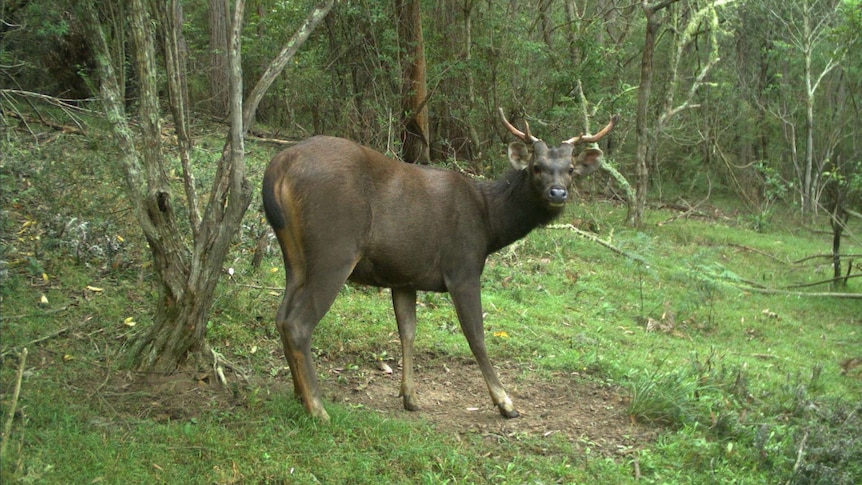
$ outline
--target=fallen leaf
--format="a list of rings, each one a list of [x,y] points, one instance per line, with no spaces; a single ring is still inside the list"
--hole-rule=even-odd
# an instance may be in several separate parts
[[[123,322],[123,324],[127,326],[132,327],[136,325],[136,322],[134,321],[134,317],[127,317]]]
[[[93,292],[103,292],[104,290],[103,288],[91,286],[89,285],[85,287],[87,288],[86,289]]]
[[[378,368],[386,374],[393,374],[393,370],[392,369],[387,363],[382,361],[378,361]]]

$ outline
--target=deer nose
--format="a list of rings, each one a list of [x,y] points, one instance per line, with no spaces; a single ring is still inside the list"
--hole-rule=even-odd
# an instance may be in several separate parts
[[[567,190],[563,187],[551,187],[547,193],[549,202],[554,205],[561,205],[565,203],[568,195]]]

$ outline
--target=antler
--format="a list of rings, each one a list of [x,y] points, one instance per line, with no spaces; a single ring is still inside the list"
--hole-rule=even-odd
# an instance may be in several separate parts
[[[501,117],[504,124],[511,133],[525,142],[531,144],[540,140],[534,136],[530,134],[529,126],[525,119],[526,134],[514,127],[507,119],[502,108],[498,108]]]
[[[616,123],[619,119],[619,115],[614,115],[606,126],[595,135],[587,136],[583,134],[569,139],[563,142],[575,145],[583,143],[590,143],[597,142],[611,131]]]

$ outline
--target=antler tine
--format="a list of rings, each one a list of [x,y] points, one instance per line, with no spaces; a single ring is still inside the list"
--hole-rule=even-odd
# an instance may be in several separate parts
[[[586,136],[582,133],[581,135],[571,138],[563,142],[575,145],[583,143],[590,143],[597,142],[611,131],[616,123],[619,119],[619,115],[614,115],[609,122],[604,128],[594,135]]]
[[[540,140],[534,136],[530,134],[528,124],[526,124],[526,133],[523,132],[514,127],[507,119],[501,106],[498,110],[500,114],[502,120],[504,124],[511,133],[525,142],[532,144]]]

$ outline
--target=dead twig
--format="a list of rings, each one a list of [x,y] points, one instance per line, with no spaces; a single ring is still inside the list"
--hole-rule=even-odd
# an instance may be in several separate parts
[[[824,292],[800,292],[777,289],[750,287],[752,286],[733,285],[743,291],[748,291],[756,293],[769,294],[778,294],[790,296],[811,297],[818,297],[856,299],[862,299],[862,293],[846,293]]]
[[[69,331],[72,327],[65,327],[63,328],[44,336],[23,344],[25,351],[27,346],[31,346],[40,343],[58,336],[63,334]],[[0,354],[0,357],[4,357],[14,352],[14,348],[5,351]]]
[[[757,249],[740,244],[733,243],[729,243],[728,246],[735,247],[747,251],[756,253],[767,257],[771,259],[776,262],[783,264],[787,264],[787,261],[782,260],[773,255]]]
[[[0,442],[0,458],[5,458],[7,448],[16,410],[21,388],[24,369],[28,352],[25,346],[19,355],[19,364],[17,372],[16,381],[10,406],[7,418],[4,425],[3,432],[2,442]]]
[[[264,286],[238,283],[235,285],[248,288],[257,289],[277,291],[284,291],[284,287],[278,287]]]
[[[712,186],[711,184],[711,180],[707,175],[708,185],[708,192],[702,200],[692,205],[683,199],[682,202],[684,202],[687,208],[679,213],[672,216],[664,221],[657,224],[659,227],[670,223],[679,218],[687,218],[692,215],[707,216],[697,209],[706,202],[710,198]]]
[[[814,259],[822,258],[831,260],[835,256],[830,253],[828,254],[821,254],[809,256],[793,262],[793,264],[799,264],[809,260]],[[862,254],[842,254],[841,257],[844,258],[862,257]]]
[[[221,354],[211,347],[210,351],[213,361],[213,370],[216,380],[222,385],[227,385],[227,379],[224,373],[224,368],[227,367],[244,380],[249,380],[245,372],[239,365],[234,363],[227,359]]]
[[[213,349],[211,350],[213,357],[213,366],[217,381],[222,385],[226,385],[227,381],[226,377],[224,373],[224,368],[222,364],[223,357],[219,354]]]
[[[571,231],[580,236],[597,243],[618,254],[630,258],[639,260],[643,258],[633,255],[590,233],[581,230],[570,224],[554,224],[547,227],[553,229],[566,229]]]
[[[297,141],[274,138],[252,135],[246,135],[246,139],[264,143],[269,143],[281,145],[292,145],[297,143]]]
[[[837,281],[845,281],[851,278],[855,278],[862,277],[862,273],[857,275],[848,275],[810,283],[792,285],[783,287],[784,289],[788,289],[801,288],[821,285],[826,284],[833,283]]]
[[[88,399],[91,398],[102,390],[107,384],[112,374],[110,363],[106,360],[106,364],[105,366],[106,370],[106,374],[104,379],[100,385],[96,388],[88,395]],[[107,344],[103,354],[105,356],[109,355],[108,353]]]
[[[807,430],[804,434],[797,452],[797,458],[793,468],[793,476],[797,473],[802,464],[806,442],[808,437],[808,433]],[[788,485],[791,483],[791,479],[786,482]]]
[[[7,316],[2,317],[3,320],[13,320],[25,318],[29,318],[39,316],[49,315],[59,313],[68,310],[72,305],[77,304],[73,302],[72,304],[57,308],[40,311],[26,314]]]

